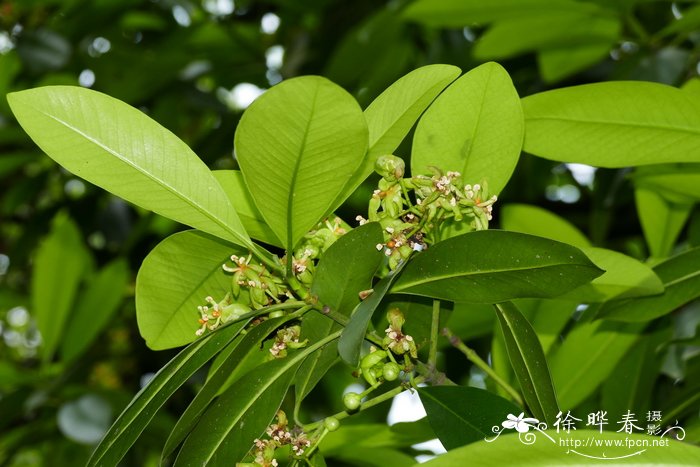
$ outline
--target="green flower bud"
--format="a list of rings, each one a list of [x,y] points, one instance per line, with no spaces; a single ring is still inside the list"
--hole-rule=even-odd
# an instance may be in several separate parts
[[[361,396],[354,392],[348,392],[343,397],[343,401],[344,405],[349,411],[353,411],[358,409],[361,404]]]
[[[339,428],[340,424],[339,420],[337,418],[333,417],[327,417],[324,421],[324,425],[327,430],[331,432],[335,431]]]
[[[400,371],[399,365],[393,362],[387,362],[383,367],[383,376],[386,381],[393,381],[397,379],[399,375]]]
[[[403,177],[405,170],[405,164],[402,159],[393,155],[383,155],[378,158],[375,163],[375,171],[386,180],[395,181]]]

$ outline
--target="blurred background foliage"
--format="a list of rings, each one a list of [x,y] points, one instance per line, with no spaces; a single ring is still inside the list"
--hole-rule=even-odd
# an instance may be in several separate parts
[[[365,106],[396,79],[413,69],[429,63],[454,64],[466,71],[487,60],[497,60],[508,70],[521,97],[555,87],[610,80],[646,80],[696,89],[700,57],[700,4],[693,1],[609,0],[419,0],[415,1],[337,0],[0,0],[0,94],[47,84],[79,85],[102,91],[141,109],[184,140],[212,169],[233,168],[233,132],[244,108],[261,92],[282,80],[304,74],[324,75],[344,87]],[[5,99],[0,99],[0,452],[0,465],[72,466],[81,464],[109,425],[148,378],[174,353],[147,350],[136,327],[132,286],[141,261],[160,239],[183,227],[135,207],[73,176],[42,155],[13,119]],[[517,202],[541,206],[568,219],[588,235],[592,242],[645,260],[650,254],[635,207],[634,180],[627,169],[599,169],[573,164],[561,164],[524,155],[499,203]],[[649,378],[670,396],[681,381],[700,379],[697,351],[698,306],[669,317],[670,347],[679,356]],[[700,245],[700,215],[694,199],[652,191],[637,195],[654,198],[662,222],[674,223],[673,236],[661,247],[663,257],[679,244]],[[200,375],[168,405],[125,460],[123,465],[156,465],[163,439],[204,375]],[[453,320],[453,330],[478,350],[488,354],[493,326],[491,314],[473,312],[468,320]],[[446,348],[446,366],[452,380],[478,384],[484,377]],[[365,211],[374,180],[356,192],[340,213],[348,220]],[[340,370],[329,384],[337,395],[352,379]],[[362,414],[366,422],[384,422],[380,411]],[[340,405],[339,397],[330,401],[320,389],[319,404]],[[411,147],[405,143],[397,153],[407,157]],[[684,386],[679,395],[693,393],[693,387]],[[421,335],[418,320],[411,334]]]

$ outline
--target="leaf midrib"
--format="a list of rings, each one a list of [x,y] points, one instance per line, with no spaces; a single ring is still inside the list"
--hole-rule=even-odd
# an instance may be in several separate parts
[[[504,273],[511,272],[517,272],[535,270],[539,270],[563,266],[576,266],[588,268],[593,268],[589,265],[581,263],[555,263],[542,266],[501,269],[495,269],[483,271],[473,272],[465,274],[458,274],[430,276],[429,278],[418,280],[405,284],[397,283],[393,291],[397,292],[409,288],[432,283],[435,282],[457,278],[465,278],[483,275]]]
[[[658,124],[651,124],[632,122],[626,122],[610,121],[602,119],[600,120],[593,120],[581,118],[553,117],[528,117],[526,112],[525,121],[560,121],[572,123],[586,124],[607,125],[623,127],[623,128],[628,127],[638,128],[646,130],[662,130],[672,132],[688,133],[694,136],[700,136],[700,131],[692,128],[673,126]]]
[[[179,199],[192,207],[218,226],[233,235],[233,237],[247,246],[251,243],[234,230],[230,228],[227,223],[223,221],[192,199],[185,196],[172,186],[131,161],[120,153],[108,146],[102,143],[94,137],[56,116],[30,105],[36,111],[64,126],[94,144],[98,147],[112,155],[120,161],[138,172],[165,189]]]

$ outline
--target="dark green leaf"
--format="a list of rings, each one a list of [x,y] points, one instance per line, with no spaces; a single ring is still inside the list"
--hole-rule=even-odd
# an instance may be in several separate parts
[[[634,298],[608,302],[599,310],[597,317],[619,321],[636,322],[645,322],[669,313],[688,302],[700,296],[700,248],[694,248],[656,265],[653,269],[664,284],[665,290],[663,294],[654,296]]]
[[[407,293],[458,302],[493,303],[518,298],[540,298],[557,296],[590,281],[603,273],[578,249],[569,245],[539,237],[507,231],[490,230],[473,232],[448,239],[433,246],[410,261],[392,289],[392,293]]]
[[[88,463],[88,467],[107,466],[117,465],[120,460],[139,437],[159,409],[173,393],[225,346],[234,339],[248,322],[242,321],[224,327],[220,330],[206,336],[184,349],[155,375],[150,381],[135,397],[114,423],[93,453]]]
[[[418,392],[432,427],[444,447],[449,450],[489,437],[493,434],[492,427],[498,425],[505,420],[508,414],[518,414],[523,411],[512,403],[488,391],[476,388],[456,386],[437,386],[433,387],[420,388]]]
[[[505,340],[505,344],[512,367],[520,384],[525,401],[534,417],[549,424],[553,423],[559,411],[556,395],[545,356],[536,334],[529,322],[525,319],[515,305],[510,302],[495,305],[496,311]]]

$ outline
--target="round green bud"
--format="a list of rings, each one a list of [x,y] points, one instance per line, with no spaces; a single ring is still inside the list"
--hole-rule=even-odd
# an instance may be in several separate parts
[[[403,177],[405,170],[405,162],[399,157],[392,155],[384,155],[379,157],[375,163],[375,171],[386,180],[391,181],[395,181]]]
[[[335,431],[339,428],[340,424],[339,420],[337,418],[333,417],[327,417],[324,421],[324,425],[327,430],[331,432]]]
[[[393,362],[387,362],[383,367],[383,376],[386,381],[393,381],[397,379],[399,375],[400,371],[399,365]]]
[[[348,392],[343,397],[343,401],[344,405],[348,410],[353,411],[359,408],[361,401],[361,396],[354,392]]]

